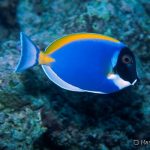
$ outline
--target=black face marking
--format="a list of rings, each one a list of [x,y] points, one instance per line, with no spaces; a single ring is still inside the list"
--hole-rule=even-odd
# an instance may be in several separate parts
[[[118,57],[117,63],[115,67],[114,68],[114,72],[118,74],[119,74],[119,75],[123,80],[128,81],[132,84],[137,78],[138,80],[136,69],[136,65],[135,58],[133,54],[129,49],[129,48],[126,47],[122,49]]]

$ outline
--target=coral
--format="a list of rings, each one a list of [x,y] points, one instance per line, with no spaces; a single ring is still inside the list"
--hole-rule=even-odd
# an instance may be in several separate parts
[[[45,128],[41,126],[40,115],[39,111],[34,111],[28,108],[22,108],[22,110],[20,111],[14,111],[9,109],[5,109],[4,111],[0,113],[0,149],[9,149],[7,150],[14,149],[30,149],[32,148],[32,144],[36,138],[38,138],[45,130]]]

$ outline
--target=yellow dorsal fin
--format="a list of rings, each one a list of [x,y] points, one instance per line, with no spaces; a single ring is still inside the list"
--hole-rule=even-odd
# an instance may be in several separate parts
[[[59,39],[58,39],[51,44],[52,45],[49,45],[44,53],[47,54],[51,54],[56,51],[63,46],[67,44],[76,40],[89,39],[98,39],[105,40],[113,42],[117,42],[115,43],[119,42],[119,41],[113,38],[99,34],[93,33],[74,33],[76,34],[71,34],[63,37]]]
[[[48,64],[55,61],[54,59],[50,57],[46,54],[45,54],[42,52],[40,52],[39,57],[39,64]]]

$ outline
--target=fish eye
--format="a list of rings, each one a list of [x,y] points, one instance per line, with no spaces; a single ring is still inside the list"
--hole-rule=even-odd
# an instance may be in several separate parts
[[[133,62],[133,61],[132,57],[128,55],[124,55],[122,58],[122,62],[125,64],[132,64]]]

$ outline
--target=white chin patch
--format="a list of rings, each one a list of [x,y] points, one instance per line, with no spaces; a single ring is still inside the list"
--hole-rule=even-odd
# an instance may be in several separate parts
[[[121,77],[120,79],[120,76],[116,74],[109,74],[107,78],[113,81],[116,86],[120,89],[122,89],[131,85],[131,83],[122,79]],[[133,83],[137,82],[135,80],[132,84],[133,86]]]

